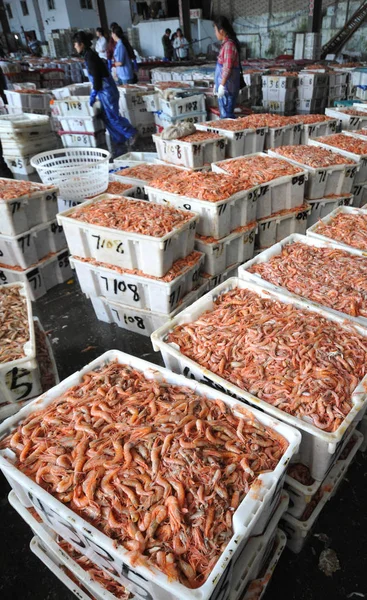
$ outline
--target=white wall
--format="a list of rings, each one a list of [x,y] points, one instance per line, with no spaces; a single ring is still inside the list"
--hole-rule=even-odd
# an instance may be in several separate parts
[[[92,0],[93,5],[93,9],[80,9],[80,0],[66,0],[66,4],[70,23],[70,27],[73,27],[81,29],[94,28],[100,26],[100,21],[97,9],[97,5],[96,0]],[[58,4],[58,0],[55,0],[56,5]],[[59,28],[57,25],[55,28]]]
[[[132,25],[131,17],[130,4],[129,0],[105,0],[105,4],[107,16],[108,24],[109,26],[113,22],[117,22],[122,28],[126,33],[126,29]]]
[[[66,4],[66,0],[55,0],[55,7],[58,7],[54,10],[49,10],[47,0],[38,0],[41,13],[43,20],[46,39],[53,29],[66,29],[70,27],[70,22]]]
[[[169,28],[173,32],[180,27],[179,18],[174,19],[154,20],[142,22],[137,25],[138,30],[139,28],[140,45],[143,56],[150,56],[163,57],[162,37],[166,29]]]
[[[25,31],[34,30],[39,40],[41,39],[41,35],[38,27],[37,20],[32,0],[27,0],[29,15],[23,17],[23,14],[19,0],[6,0],[11,6],[13,16],[12,20],[8,18],[10,28],[12,32],[22,33],[22,25]],[[22,34],[22,43],[25,44],[25,40]]]
[[[203,43],[193,43],[192,48],[194,54],[196,55],[202,52],[206,53],[208,45],[217,40],[214,31],[213,22],[210,20],[200,19],[200,21],[195,19],[196,20],[191,20],[191,36],[192,40],[204,39]]]

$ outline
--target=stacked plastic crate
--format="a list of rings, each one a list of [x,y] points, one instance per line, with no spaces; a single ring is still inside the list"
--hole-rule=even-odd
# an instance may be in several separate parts
[[[120,96],[119,105],[121,115],[129,120],[131,124],[135,127],[142,138],[149,138],[156,130],[153,113],[147,110],[144,100],[144,94],[153,90],[152,86],[146,85],[122,85],[118,87]]]
[[[67,246],[62,227],[57,224],[56,217],[58,210],[57,200],[58,189],[54,187],[25,181],[16,181],[9,179],[0,179],[0,284],[21,282],[27,287],[29,296],[34,302],[54,286],[65,281],[71,277],[72,273],[69,262]]]
[[[154,114],[154,119],[156,127],[157,133],[161,133],[163,129],[184,121],[196,124],[205,121],[207,116],[205,101],[205,95],[202,93],[198,93],[193,87],[192,91],[188,90],[172,90],[167,100],[160,90],[143,97],[147,111]]]
[[[329,87],[328,102],[329,106],[333,106],[337,101],[344,100],[347,98],[348,86],[348,73],[340,71],[329,71]]]
[[[38,175],[30,163],[31,159],[36,153],[41,152],[57,147],[58,143],[57,137],[51,130],[51,126],[50,117],[46,116],[19,112],[18,114],[0,115],[0,132],[4,158],[8,166],[13,173],[16,179],[26,179],[39,181]]]
[[[298,89],[297,114],[322,113],[328,104],[329,86],[329,75],[324,68],[316,71],[306,70],[300,72],[298,76],[299,82]]]
[[[164,568],[153,563],[155,557],[151,555],[149,569],[132,563],[128,552],[121,544],[117,551],[115,542],[91,524],[86,528],[82,512],[78,516],[60,503],[54,511],[49,508],[61,502],[28,478],[21,476],[21,469],[10,463],[5,452],[0,459],[2,469],[7,470],[14,487],[9,497],[10,503],[30,526],[37,537],[32,540],[31,549],[78,597],[84,599],[86,590],[96,598],[130,597],[148,595],[155,600],[163,597],[194,599],[198,593],[190,588],[180,569],[174,571],[174,577],[167,575]],[[282,491],[286,466],[299,448],[300,436],[296,430],[249,406],[245,412],[251,423],[242,435],[248,438],[256,426],[256,439],[262,434],[278,446],[284,440],[284,445],[269,469],[256,477],[258,484],[248,486],[232,520],[227,543],[221,546],[217,559],[212,561],[208,575],[201,578],[200,592],[206,597],[227,597],[230,589],[233,600],[250,599],[255,588],[263,583],[265,588],[285,544],[285,536],[278,528],[278,523],[288,505],[288,495]],[[173,391],[180,396],[180,411],[187,401],[185,397],[194,394],[198,402],[205,400],[206,406],[217,404],[234,413],[232,417],[241,419],[241,414],[236,408],[239,402],[220,392],[137,358],[117,351],[110,351],[71,377],[67,386],[77,386],[88,373],[97,369],[119,368],[119,363],[126,366],[121,371],[121,385],[124,389],[136,372],[146,390],[151,389],[157,394],[161,388],[168,399]],[[65,392],[65,384],[63,389],[57,386],[35,405],[28,407],[27,411],[50,409],[50,405]],[[186,553],[176,554],[173,550],[171,556],[178,566],[186,559]],[[97,554],[90,551],[97,543],[100,550]],[[217,419],[219,425],[226,420],[220,414]],[[82,557],[83,553],[94,560],[94,564]],[[72,517],[72,530],[65,525]],[[144,415],[137,425],[145,424]],[[100,553],[110,557],[107,563]],[[30,486],[34,489],[32,495],[27,493]],[[13,417],[12,423],[17,427],[17,418]],[[147,458],[147,472],[152,468]],[[259,483],[264,493],[259,496]],[[209,443],[203,437],[204,448]],[[180,487],[186,494],[186,484]],[[84,399],[88,403],[88,391]]]
[[[52,114],[54,119],[56,119],[60,127],[58,132],[64,147],[79,147],[106,148],[107,146],[104,121],[97,115],[100,110],[100,105],[98,100],[93,106],[89,106],[89,85],[84,86],[85,95],[75,96],[68,96],[52,101]],[[62,95],[62,91],[58,89],[58,96]]]
[[[284,114],[285,115],[293,115],[296,111],[297,95],[298,77],[297,73],[281,72],[277,74],[262,75],[262,104],[265,109],[271,112]]]

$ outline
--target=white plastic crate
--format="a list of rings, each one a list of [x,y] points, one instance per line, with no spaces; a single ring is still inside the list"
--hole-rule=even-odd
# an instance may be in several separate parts
[[[155,112],[160,110],[160,94],[157,92],[153,92],[155,93],[145,94],[143,97],[144,104],[148,112]]]
[[[361,452],[365,452],[367,448],[367,416],[365,415],[360,422],[358,426],[358,430],[361,432],[364,437],[364,439],[361,444],[360,449]]]
[[[161,97],[158,104],[160,105],[159,109],[165,114],[172,117],[179,117],[185,114],[194,113],[206,113],[205,100],[205,94],[193,94],[193,95],[181,98],[176,98],[169,100],[165,100]]]
[[[66,248],[22,271],[4,267],[0,267],[0,285],[11,283],[21,282],[26,285],[31,300],[35,301],[44,295],[57,284],[62,283],[73,277],[73,272],[70,266],[68,249]]]
[[[208,123],[204,124],[197,124],[196,129],[200,131],[206,131],[219,134],[227,139],[226,156],[232,158],[249,154],[260,152],[264,151],[265,137],[268,127],[264,127],[256,129],[245,129],[236,131],[232,131],[225,129],[219,129],[213,121],[213,124]],[[210,162],[218,162],[214,160]]]
[[[269,247],[293,233],[304,234],[306,233],[308,217],[311,211],[311,207],[306,203],[296,209],[284,210],[279,213],[258,220],[257,234],[255,243],[257,248],[264,249]]]
[[[95,132],[95,133],[90,132],[86,132],[60,131],[59,134],[64,148],[76,147],[75,148],[85,147],[96,148],[106,148],[106,137],[104,131]]]
[[[259,193],[259,187],[255,187],[235,193],[227,199],[214,202],[187,197],[157,189],[146,185],[145,190],[148,195],[149,201],[160,204],[167,204],[178,209],[192,211],[200,216],[197,226],[197,233],[204,236],[212,236],[218,239],[225,237],[239,227],[245,226],[256,219],[257,209],[257,201]]]
[[[325,112],[326,116],[328,116],[338,120],[343,130],[361,129],[367,126],[367,112],[365,116],[361,115],[355,116],[344,112],[343,108],[334,108],[326,107]]]
[[[168,313],[135,307],[131,305],[126,305],[116,301],[111,300],[101,296],[97,297],[93,296],[90,297],[97,319],[110,324],[114,323],[119,327],[145,336],[149,336],[157,329],[175,317],[180,312],[207,292],[209,284],[205,283],[187,293],[176,308]]]
[[[27,139],[22,142],[19,142],[13,139],[2,140],[3,152],[5,158],[10,157],[23,157],[36,154],[37,152],[41,152],[57,146],[58,140],[54,133],[50,130],[47,135],[34,139]]]
[[[299,88],[304,87],[320,87],[327,86],[329,82],[329,75],[323,72],[317,73],[319,72],[312,72],[305,70],[300,72],[298,77],[299,81]]]
[[[287,535],[287,546],[292,552],[297,553],[301,551],[307,540],[319,515],[327,503],[335,494],[344,476],[349,465],[348,461],[337,461],[324,482],[324,491],[322,496],[308,519],[304,521],[298,519],[288,513],[284,514],[279,525]]]
[[[70,132],[79,132],[83,133],[88,132],[90,133],[97,132],[104,130],[105,126],[103,120],[99,117],[80,117],[74,116],[66,117],[60,116],[59,120],[62,130]]]
[[[9,169],[15,174],[24,175],[35,173],[35,169],[31,164],[31,159],[33,154],[22,156],[13,156],[9,155],[3,157]]]
[[[309,467],[313,478],[322,481],[333,459],[335,454],[343,444],[346,432],[353,427],[353,422],[365,405],[367,376],[360,382],[351,395],[352,408],[337,430],[332,433],[325,432],[307,421],[291,415],[258,398],[205,368],[201,367],[198,363],[182,354],[176,346],[168,343],[165,338],[176,326],[195,321],[205,312],[212,309],[214,301],[218,296],[234,289],[249,289],[260,296],[293,305],[297,308],[318,314],[329,320],[337,323],[341,328],[345,327],[345,319],[312,303],[275,291],[253,282],[232,278],[223,283],[181,313],[170,323],[162,327],[152,335],[153,350],[161,352],[166,367],[175,372],[183,373],[186,377],[197,380],[231,395],[245,403],[254,405],[269,414],[301,430],[302,434],[302,439],[299,452],[295,460],[303,463]],[[363,336],[367,336],[367,329],[356,325],[347,325],[354,328]]]
[[[11,236],[15,236],[28,230],[37,225],[54,218],[57,213],[57,200],[58,188],[51,188],[33,192],[33,193],[7,201],[0,199],[0,234]],[[0,178],[0,190],[2,180]]]
[[[19,114],[8,114],[0,116],[0,131],[2,140],[13,140],[22,143],[29,139],[37,139],[48,134],[50,131],[50,118],[45,115],[36,115],[25,113],[21,113]]]
[[[350,246],[342,242],[335,239],[329,238],[323,235],[317,233],[318,222],[316,224],[307,229],[307,235],[313,238],[321,241],[330,242],[336,246],[345,250],[352,251],[360,256],[366,256],[366,249],[358,249]],[[336,209],[323,218],[322,222],[328,224],[338,213],[353,214],[365,214],[363,210],[358,208],[344,206]]]
[[[291,515],[297,519],[301,518],[308,505],[314,498],[316,493],[325,486],[327,490],[330,483],[326,481],[322,482],[316,481],[312,484],[307,486],[301,483],[288,475],[286,475],[285,484],[285,488],[289,496],[289,506],[287,514]],[[339,459],[334,463],[344,467],[344,472],[347,471],[357,452],[360,448],[363,442],[363,434],[356,430],[354,430],[348,437],[348,439],[344,445],[344,449],[351,441],[352,446],[345,459]]]
[[[17,236],[10,236],[0,235],[0,259],[2,264],[12,266],[18,266],[25,270],[39,261],[51,252],[58,252],[67,245],[62,226],[58,225],[55,219],[46,223],[37,226]]]
[[[330,150],[348,158],[355,161],[359,166],[358,172],[355,174],[354,183],[355,184],[361,183],[367,181],[367,153],[363,155],[357,154],[343,150],[335,146],[331,146],[325,143],[321,143],[316,139],[309,140],[309,145],[312,145],[324,148]],[[349,134],[345,132],[345,135],[349,135]],[[354,137],[354,135],[351,136]]]
[[[307,171],[308,175],[305,192],[306,199],[317,199],[334,194],[338,195],[351,193],[352,188],[359,166],[357,161],[355,165],[348,164],[334,165],[327,167],[313,168],[296,161],[282,156],[275,151],[269,150],[268,155],[278,158],[282,158],[299,167]],[[311,145],[312,140],[308,141]],[[330,145],[327,149],[331,150]]]
[[[293,145],[291,142],[293,137],[293,133],[294,125],[290,124],[279,127],[269,127],[265,135],[265,140],[264,149],[267,150],[270,148],[273,148],[285,145]]]
[[[226,139],[224,136],[218,139],[210,139],[200,142],[186,142],[181,139],[171,140],[164,140],[158,135],[153,135],[153,140],[156,146],[159,159],[169,163],[181,166],[185,166],[191,168],[198,168],[210,163],[225,159],[225,153]]]
[[[138,269],[149,275],[163,277],[177,259],[185,257],[193,251],[196,228],[199,217],[193,214],[189,221],[160,238],[86,223],[72,218],[75,207],[57,215],[58,223],[64,227],[67,243],[71,254],[84,258],[93,258],[99,261],[130,269]],[[105,194],[93,199],[84,202],[85,206],[100,202],[112,195]],[[132,198],[130,202],[138,202]]]
[[[56,212],[63,212],[73,207],[80,205],[83,202],[81,201],[65,200],[59,197],[58,197],[57,201],[58,211]]]
[[[23,349],[25,356],[21,358],[0,364],[0,405],[9,402],[13,403],[33,397],[41,392],[38,366],[36,358],[36,346],[32,310],[30,298],[27,290],[24,284],[20,283],[14,283],[4,286],[7,288],[18,288],[21,295],[25,298],[28,317],[28,325],[29,335],[28,339],[25,343]]]
[[[287,98],[287,94],[293,93],[296,89],[297,84],[298,80],[297,76],[291,76],[273,75],[262,75],[262,90],[263,98],[267,100],[274,100],[283,101]]]
[[[272,257],[280,255],[284,247],[297,242],[310,246],[322,248],[342,248],[335,240],[327,239],[322,240],[315,237],[301,235],[296,233],[288,236],[277,243],[257,254],[254,258],[238,267],[238,278],[259,284],[265,288],[280,292],[296,299],[299,295],[286,289],[285,287],[275,285],[263,278],[259,274],[249,272],[250,268],[257,264],[268,262]],[[350,320],[356,324],[367,327],[367,319],[364,317],[355,317],[322,305],[315,301],[304,298],[305,301],[321,307],[329,312],[333,313],[339,317]],[[343,250],[347,252],[352,256],[360,256],[360,251],[349,246],[343,246]]]
[[[158,154],[154,152],[130,152],[115,158],[114,161],[114,166],[122,168],[122,167],[126,167],[133,166],[137,163],[152,163],[158,158]]]
[[[299,100],[303,101],[318,100],[328,97],[329,88],[324,86],[325,87],[317,86],[299,86],[298,91],[298,96]]]
[[[291,115],[295,114],[296,106],[295,96],[293,100],[284,101],[264,100],[262,102],[264,108],[269,112],[274,112],[278,114]]]
[[[263,575],[251,581],[245,594],[242,600],[261,600],[266,592],[269,583],[274,571],[286,545],[286,536],[281,529],[277,529],[275,536],[273,549],[270,552],[269,559],[264,567]]]
[[[134,126],[137,131],[138,132],[140,137],[144,138],[146,137],[150,138],[151,136],[155,135],[156,131],[156,127],[154,122],[150,123],[135,123]]]
[[[304,166],[297,165],[304,170],[296,175],[278,177],[266,183],[260,185],[258,195],[256,217],[258,219],[269,216],[281,210],[295,208],[303,204],[305,193],[305,187],[308,177],[308,173]],[[213,172],[229,174],[226,170],[227,160],[211,164]],[[248,156],[261,156],[265,157],[271,155],[279,159],[283,159],[280,155],[273,153],[269,150],[268,154],[262,153],[258,153]],[[239,159],[246,157],[238,157]]]
[[[307,223],[307,227],[310,227],[316,223],[320,219],[321,219],[340,206],[350,206],[354,205],[354,198],[352,194],[348,195],[343,195],[331,198],[324,198],[316,200],[307,200],[307,202],[311,207],[311,211],[308,216]]]
[[[319,137],[335,133],[337,126],[337,119],[325,121],[309,124],[303,124],[303,126],[300,143],[303,145],[308,144],[309,139],[313,137]]]
[[[92,107],[89,104],[89,96],[71,96],[61,100],[53,100],[51,104],[52,115],[57,117],[62,116],[66,117],[71,116],[86,116],[92,117],[97,115],[100,109],[100,102],[97,100]]]
[[[4,90],[8,101],[8,104],[12,107],[19,108],[28,112],[28,109],[38,109],[45,110],[49,109],[50,103],[52,99],[52,95],[48,93],[43,93],[40,91],[33,93],[23,93],[15,91]]]
[[[212,276],[204,271],[201,272],[199,278],[199,282],[203,283],[206,282],[209,284],[208,291],[211,290],[221,283],[225,281],[231,277],[237,276],[238,268],[241,263],[236,263],[231,265],[226,269],[218,275]]]
[[[97,297],[102,296],[109,300],[115,301],[131,307],[159,312],[164,314],[172,312],[187,293],[191,292],[193,288],[197,286],[199,278],[199,272],[204,261],[204,256],[200,255],[195,263],[186,271],[176,277],[170,282],[166,282],[128,273],[120,273],[106,266],[98,266],[72,258],[71,263],[77,274],[81,289],[89,297]]]
[[[187,122],[195,124],[199,124],[206,121],[207,116],[206,112],[184,114],[176,117],[167,116],[164,112],[154,113],[154,122],[157,127],[158,134],[162,129],[175,125],[180,122]]]
[[[128,165],[121,166],[114,163],[114,167],[118,166],[117,167],[117,173],[114,168],[114,170],[110,171],[109,178],[110,181],[115,181],[126,184],[131,184],[131,190],[125,190],[124,195],[133,197],[137,199],[148,200],[148,195],[145,188],[147,183],[145,180],[124,176],[121,169],[135,166],[138,164],[146,164],[144,163],[137,163],[135,162]]]
[[[129,552],[92,526],[51,495],[15,467],[13,453],[5,450],[0,451],[0,467],[21,501],[26,506],[33,506],[46,524],[68,542],[102,568],[106,570],[139,598],[146,599],[148,592],[153,599],[177,600],[184,597],[188,600],[207,600],[218,597],[215,592],[220,582],[221,589],[226,582],[221,577],[228,564],[231,557],[241,552],[250,536],[257,534],[258,523],[271,515],[272,500],[277,496],[282,485],[286,467],[292,457],[297,451],[301,436],[295,429],[249,406],[248,410],[264,425],[274,430],[288,441],[288,446],[274,471],[261,474],[234,514],[233,519],[233,535],[207,580],[201,587],[193,591],[176,581],[169,580],[162,572],[139,565],[132,566]],[[217,391],[175,374],[159,366],[151,364],[138,358],[113,350],[106,353],[27,406],[0,426],[0,438],[4,437],[26,417],[35,411],[42,410],[69,388],[79,383],[85,374],[114,360],[142,371],[151,379],[156,379],[161,382],[163,377],[170,384],[191,388],[196,394],[203,395],[210,399],[219,399],[235,410],[237,401]]]
[[[327,98],[323,99],[311,100],[305,100],[297,99],[296,104],[296,108],[297,114],[323,113],[328,102]]]
[[[195,242],[196,249],[205,254],[205,260],[203,268],[204,272],[212,276],[217,276],[224,272],[227,268],[236,263],[251,259],[253,255],[255,239],[255,234],[257,227],[256,221],[253,222],[237,231],[231,233],[225,237],[212,241],[209,237],[209,241],[196,237]]]
[[[353,206],[357,208],[359,208],[364,207],[364,206],[367,201],[367,182],[363,182],[353,186],[352,190],[353,198]]]

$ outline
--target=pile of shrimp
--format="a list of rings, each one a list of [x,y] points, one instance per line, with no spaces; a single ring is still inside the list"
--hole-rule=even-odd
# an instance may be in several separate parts
[[[263,114],[256,114],[250,115],[246,118],[249,125],[250,126],[256,129],[262,127],[268,127],[272,128],[277,127],[281,127],[295,123],[299,123],[300,119],[297,117],[289,117],[268,113]]]
[[[367,138],[367,129],[363,129],[359,130],[356,130],[351,133],[357,133],[355,134],[366,136]]]
[[[258,274],[264,279],[278,286],[285,287],[287,290],[331,308],[353,316],[362,316],[367,318],[367,258],[355,256],[345,251],[327,247],[321,248],[297,242],[284,247],[279,255],[274,256],[267,261],[251,266],[249,272]]]
[[[345,135],[341,133],[317,138],[318,142],[326,144],[333,147],[336,147],[349,152],[360,155],[367,155],[367,142],[359,138],[355,138],[351,136]],[[367,111],[366,113],[365,113],[367,118]]]
[[[184,82],[180,82],[170,81],[168,82],[158,82],[154,84],[154,87],[160,90],[163,90],[171,88],[176,88],[180,89],[181,88],[185,89],[191,87],[190,84]]]
[[[194,250],[191,254],[174,262],[170,270],[162,277],[158,277],[146,274],[142,271],[137,269],[124,269],[120,267],[106,263],[100,262],[92,258],[84,258],[76,256],[74,258],[76,259],[98,267],[102,267],[113,270],[121,274],[126,274],[137,275],[142,277],[164,282],[170,282],[179,276],[183,274],[197,263],[203,254]]]
[[[297,175],[302,173],[302,169],[291,164],[285,160],[280,159],[268,156],[247,156],[220,163],[220,166],[233,177],[238,181],[238,178],[248,182],[248,187],[251,187],[269,182],[280,177],[292,175]]]
[[[151,182],[151,186],[160,190],[187,197],[212,202],[217,202],[228,199],[231,196],[243,190],[248,189],[253,186],[248,182],[243,179],[237,180],[230,176],[211,172],[189,172],[185,171],[176,176],[157,179]]]
[[[347,164],[356,164],[354,161],[337,153],[322,147],[307,145],[300,145],[296,146],[283,146],[273,149],[277,154],[313,168],[317,168],[326,167],[334,165]],[[335,136],[327,136],[324,138],[318,138],[319,141]]]
[[[352,109],[354,108],[350,108],[348,109],[340,109],[339,108],[340,112],[350,115],[355,116],[367,116],[367,112],[362,110]]]
[[[20,294],[18,286],[12,287],[0,287],[0,364],[19,359],[25,356],[24,350],[24,346],[29,339],[29,331],[27,307],[25,297]]]
[[[251,126],[244,120],[248,117],[242,117],[235,119],[222,119],[214,121],[209,121],[204,124],[214,129],[218,129],[232,131],[242,131],[246,129],[253,129],[254,127],[252,124]]]
[[[88,558],[76,550],[75,550],[73,546],[64,540],[60,540],[58,544],[70,557],[100,585],[107,590],[115,597],[122,600],[128,600],[134,596],[131,593],[127,591],[125,587],[110,576],[108,575],[100,568]]]
[[[15,199],[29,194],[34,191],[32,183],[25,181],[18,181],[10,179],[4,178],[0,178],[0,199],[7,201]]]
[[[326,121],[333,120],[334,119],[323,114],[311,114],[309,115],[297,115],[297,117],[288,117],[289,119],[293,119],[297,120],[294,122],[300,122],[304,124],[312,124]]]
[[[126,168],[122,168],[116,171],[115,175],[132,178],[142,181],[149,182],[157,178],[164,178],[174,174],[178,175],[183,170],[173,166],[167,166],[155,164],[146,164],[142,164],[132,167]]]
[[[129,184],[116,181],[110,181],[107,188],[104,193],[108,194],[117,195],[124,195],[125,192],[133,187],[133,184]],[[90,198],[96,197],[96,194],[95,196],[91,196]],[[101,194],[97,194],[97,196],[99,195]]]
[[[40,327],[37,321],[34,321],[34,326],[36,345],[36,356],[40,374],[42,393],[46,392],[56,384],[55,374],[46,339],[46,334]]]
[[[361,250],[367,250],[367,213],[354,214],[340,213],[336,215],[327,223],[323,221],[319,221],[316,227],[315,232],[319,234]]]
[[[291,477],[303,485],[308,486],[312,486],[315,480],[312,477],[309,468],[305,465],[301,463],[292,463],[287,470],[287,475]]]
[[[257,221],[253,221],[245,225],[237,228],[232,231],[231,231],[229,235],[231,235],[234,233],[243,233],[247,231],[255,230],[257,226]],[[218,243],[219,239],[212,236],[205,236],[198,234],[196,234],[195,238],[207,244]]]
[[[287,441],[275,431],[264,426],[242,405],[236,407],[239,417],[221,400],[211,400],[186,387],[169,384],[161,376],[154,380],[127,365],[112,362],[102,368],[85,374],[80,382],[39,412],[30,414],[0,445],[15,451],[17,468],[128,551],[131,563],[157,567],[171,579],[178,580],[189,588],[197,588],[205,582],[233,535],[233,515],[259,475],[274,469],[288,446]]]
[[[71,213],[69,217],[88,223],[120,230],[133,232],[154,237],[162,237],[176,228],[180,227],[195,215],[191,212],[179,210],[169,206],[164,206],[144,201],[138,201],[116,196],[111,198],[106,198],[86,206],[82,204]]]
[[[329,432],[336,431],[352,407],[351,394],[367,371],[367,338],[326,319],[315,313],[301,310],[291,305],[265,298],[247,289],[235,289],[217,298],[212,309],[206,312],[195,321],[176,327],[167,336],[168,343],[177,344],[182,354],[198,363],[203,367],[283,411],[304,420],[312,421],[315,426]]]
[[[198,143],[210,140],[221,140],[223,136],[220,136],[220,135],[216,133],[200,131],[196,131],[196,132],[180,138],[180,141],[194,143]]]

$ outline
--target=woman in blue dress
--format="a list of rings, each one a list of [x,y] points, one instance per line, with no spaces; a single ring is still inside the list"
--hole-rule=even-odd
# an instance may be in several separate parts
[[[112,37],[116,43],[114,54],[114,62],[118,78],[118,82],[121,84],[131,84],[136,83],[137,79],[134,67],[135,57],[134,52],[132,48],[125,38],[121,27],[117,26],[112,29]]]

